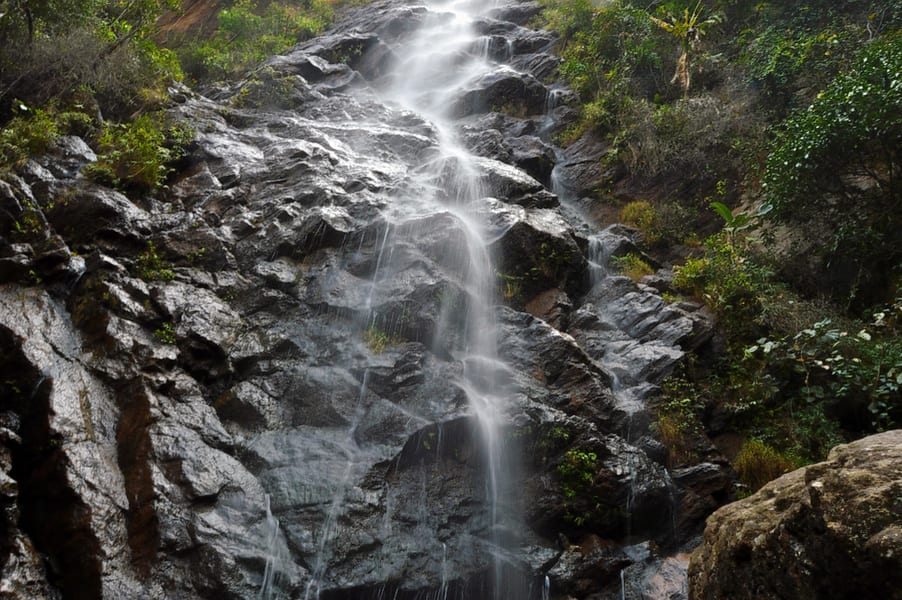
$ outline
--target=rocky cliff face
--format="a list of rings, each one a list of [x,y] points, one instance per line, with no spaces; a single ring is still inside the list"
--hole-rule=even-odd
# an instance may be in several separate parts
[[[699,599],[741,598],[830,599],[902,599],[902,476],[898,467],[902,462],[902,431],[896,430],[868,437],[832,450],[827,461],[792,472],[768,484],[753,496],[721,508],[708,521],[702,546],[693,554],[690,566],[690,596]]]
[[[485,442],[469,394],[466,319],[476,301],[460,257],[471,233],[454,211],[410,200],[451,194],[460,178],[453,161],[444,157],[442,177],[425,183],[420,174],[434,166],[443,134],[426,118],[391,101],[383,93],[407,50],[405,43],[424,23],[457,18],[442,8],[388,1],[361,8],[331,33],[271,60],[245,82],[201,95],[177,89],[171,112],[196,128],[196,144],[177,177],[156,197],[130,196],[86,181],[79,169],[96,158],[82,139],[68,138],[0,183],[0,453],[3,514],[0,549],[5,597],[127,598],[378,597],[385,593],[486,598],[498,576],[488,565],[503,563],[510,598],[542,597],[545,585],[581,597],[609,585],[619,595],[623,569],[640,579],[647,565],[681,565],[654,557],[647,540],[671,545],[683,540],[730,489],[720,465],[708,463],[670,475],[665,468],[667,451],[650,432],[646,396],[689,347],[704,344],[711,335],[707,317],[691,304],[669,305],[651,288],[604,272],[604,257],[631,248],[628,230],[596,231],[578,215],[579,199],[550,184],[573,175],[572,190],[588,186],[585,166],[555,150],[548,136],[568,118],[564,92],[547,87],[556,67],[552,36],[522,26],[539,8],[529,1],[495,8],[471,20],[477,43],[465,53],[488,57],[490,69],[440,100],[452,108],[454,135],[473,156],[466,164],[481,193],[477,219],[498,281],[492,333],[500,364],[491,371],[501,402],[502,489],[489,491]]]

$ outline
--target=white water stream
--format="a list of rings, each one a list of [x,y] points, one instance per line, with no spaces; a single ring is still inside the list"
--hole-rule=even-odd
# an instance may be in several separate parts
[[[449,103],[468,82],[502,67],[489,61],[473,25],[474,17],[492,7],[491,3],[462,0],[428,2],[429,11],[422,28],[395,53],[403,58],[385,79],[379,93],[388,105],[420,115],[435,129],[438,145],[423,156],[423,163],[411,173],[410,189],[417,191],[392,198],[383,216],[387,223],[365,308],[368,314],[366,327],[372,328],[381,321],[374,308],[379,305],[380,287],[397,275],[391,261],[394,250],[413,242],[421,235],[417,223],[427,217],[448,216],[459,242],[443,259],[442,265],[454,276],[464,293],[464,312],[446,302],[432,338],[451,352],[462,367],[458,385],[467,398],[481,438],[485,460],[486,497],[489,504],[489,544],[494,547],[490,560],[491,598],[510,597],[505,577],[504,545],[498,533],[516,518],[509,513],[511,503],[501,497],[508,477],[500,429],[504,422],[505,398],[499,382],[508,368],[498,359],[495,322],[496,280],[493,258],[488,249],[483,218],[485,194],[474,158],[456,139]],[[305,600],[319,599],[327,574],[335,523],[348,490],[340,485],[327,518],[317,535],[319,550],[304,595]],[[437,595],[443,599],[449,592],[447,545],[441,544],[442,583]],[[348,472],[354,470],[353,427],[349,433]],[[367,393],[365,377],[360,398],[362,402]],[[425,474],[423,500],[427,498]]]

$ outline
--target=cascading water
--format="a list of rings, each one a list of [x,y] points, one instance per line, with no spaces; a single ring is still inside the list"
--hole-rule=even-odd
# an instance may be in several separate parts
[[[458,384],[465,393],[480,429],[486,458],[486,491],[490,507],[490,527],[493,542],[500,551],[501,543],[497,536],[500,518],[502,480],[504,475],[500,429],[503,421],[503,395],[499,388],[498,375],[504,368],[497,355],[494,315],[495,293],[495,273],[479,215],[480,203],[485,196],[473,158],[457,140],[451,123],[447,99],[468,82],[490,71],[493,67],[486,59],[489,45],[477,36],[472,27],[474,13],[485,6],[477,2],[458,1],[435,4],[431,7],[436,13],[412,40],[403,54],[409,58],[401,63],[383,92],[389,100],[426,117],[438,131],[437,155],[421,171],[420,185],[433,191],[431,197],[420,199],[429,211],[447,211],[453,216],[462,235],[462,242],[453,260],[466,294],[466,311],[462,320],[439,326],[462,328],[462,346],[454,350],[464,370]],[[493,556],[493,597],[502,598],[502,559],[496,550]],[[444,332],[438,330],[436,338],[440,340]],[[443,593],[447,594],[447,584],[443,583]]]
[[[528,583],[512,582],[503,532],[515,531],[517,518],[513,500],[501,497],[510,477],[512,457],[506,455],[501,431],[504,424],[505,398],[501,383],[507,368],[498,357],[495,325],[496,283],[495,270],[481,219],[486,195],[474,157],[457,140],[447,99],[469,82],[501,66],[488,62],[488,42],[477,35],[472,25],[476,14],[487,6],[475,1],[432,2],[423,26],[396,54],[406,57],[384,79],[378,91],[387,104],[423,116],[435,130],[438,144],[426,154],[406,188],[413,191],[393,195],[383,214],[386,224],[379,247],[372,280],[366,299],[366,333],[384,326],[389,321],[378,309],[383,288],[391,285],[392,278],[400,276],[392,259],[395,252],[403,256],[405,247],[417,244],[421,234],[418,223],[427,216],[446,215],[458,241],[444,256],[443,266],[457,278],[464,299],[454,295],[442,302],[441,315],[431,336],[437,353],[449,353],[462,366],[456,383],[466,396],[481,439],[485,473],[485,492],[488,508],[488,561],[486,576],[490,584],[492,598],[524,598],[522,591]],[[304,600],[318,598],[327,573],[336,523],[347,487],[343,484],[336,490],[332,506],[319,533],[320,545]],[[418,539],[423,551],[437,552],[436,540],[425,539],[427,481],[423,470],[421,512],[417,517]],[[441,584],[437,592],[440,599],[449,595],[447,544],[441,542]],[[348,469],[354,468],[352,425],[349,436]],[[361,403],[367,392],[366,374],[361,388]],[[392,502],[386,501],[386,511],[392,510]],[[440,427],[437,444],[442,444]]]

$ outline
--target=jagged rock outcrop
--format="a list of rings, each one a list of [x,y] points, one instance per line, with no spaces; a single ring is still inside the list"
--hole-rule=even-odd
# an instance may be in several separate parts
[[[127,194],[87,181],[79,169],[97,158],[80,138],[68,138],[0,183],[0,462],[5,525],[0,534],[1,589],[34,597],[113,598],[249,598],[267,584],[286,597],[352,598],[382,592],[487,598],[496,556],[518,574],[506,597],[540,597],[545,575],[553,588],[583,595],[592,587],[619,586],[619,569],[659,560],[647,553],[603,552],[603,569],[575,556],[558,535],[582,536],[590,526],[607,549],[634,535],[674,543],[671,523],[690,492],[706,499],[730,484],[719,465],[675,483],[665,468],[667,454],[651,436],[645,399],[687,349],[711,338],[710,320],[696,305],[667,305],[654,288],[603,272],[610,245],[627,247],[620,229],[592,242],[595,232],[548,188],[559,153],[548,139],[558,124],[560,95],[544,82],[557,60],[548,53],[554,37],[523,26],[539,4],[512,2],[473,20],[476,37],[447,60],[448,69],[470,57],[489,57],[489,69],[437,103],[457,107],[447,124],[461,144],[447,151],[448,132],[391,95],[410,38],[424,23],[451,23],[450,12],[388,0],[355,10],[329,34],[269,60],[244,81],[203,95],[174,89],[171,115],[191,122],[197,133],[184,167],[157,196]],[[498,401],[497,440],[503,458],[491,468],[476,395]],[[492,335],[492,353],[472,354],[474,334]],[[690,531],[704,516],[702,509],[684,527]]]
[[[802,600],[815,599],[902,599],[902,450],[902,430],[894,430],[833,448],[826,461],[791,472],[768,484],[752,496],[719,509],[709,519],[702,544],[693,554],[690,566],[690,597],[700,599],[721,599],[766,598]]]

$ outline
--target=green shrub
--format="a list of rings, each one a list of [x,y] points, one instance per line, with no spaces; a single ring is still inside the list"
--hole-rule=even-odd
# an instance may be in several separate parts
[[[386,351],[389,347],[400,344],[403,340],[397,335],[390,334],[374,325],[364,331],[363,338],[365,343],[373,354],[381,354]]]
[[[835,283],[831,291],[837,298],[860,294],[866,303],[888,299],[902,256],[902,214],[898,209],[902,200],[902,188],[897,177],[902,170],[902,82],[902,33],[870,43],[849,71],[837,77],[814,101],[808,109],[797,113],[788,120],[773,145],[767,163],[764,182],[768,200],[773,205],[773,218],[822,233],[821,254],[827,266],[833,263],[853,265],[855,272]]]
[[[847,427],[867,431],[879,431],[891,428],[902,422],[902,342],[898,335],[878,333],[880,328],[863,328],[855,334],[833,327],[829,320],[824,320],[785,338],[761,338],[753,345],[745,349],[746,364],[776,380],[782,390],[783,400],[786,404],[807,405],[823,405],[825,409],[844,421]],[[879,313],[881,321],[893,308]]]
[[[748,439],[733,461],[733,466],[743,483],[753,492],[758,490],[770,481],[796,468],[796,464],[790,459],[762,441],[755,439]]]
[[[557,468],[563,495],[567,498],[574,498],[578,495],[587,491],[592,486],[597,470],[597,453],[572,449],[566,452]]]
[[[704,402],[696,385],[689,381],[683,372],[667,377],[662,383],[660,401],[656,404],[655,409],[658,417],[656,427],[659,439],[669,449],[668,460],[671,467],[690,462],[698,458],[695,441],[704,435],[702,420],[704,409]]]
[[[202,81],[229,79],[238,77],[270,56],[283,52],[299,42],[310,38],[322,32],[334,19],[334,0],[307,0],[300,6],[279,2],[259,3],[254,0],[240,0],[232,6],[218,13],[218,29],[212,39],[175,46],[184,70],[193,80]]]
[[[137,259],[135,264],[137,276],[146,281],[170,281],[174,279],[175,275],[171,268],[171,265],[160,257],[153,242],[149,242],[146,249]]]
[[[97,161],[85,167],[86,174],[99,182],[114,186],[152,192],[161,187],[172,170],[171,163],[183,156],[187,145],[193,137],[193,131],[183,126],[166,126],[162,124],[165,120],[160,114],[146,114],[140,116],[132,122],[120,124],[109,123],[104,126],[98,138],[99,155]]]
[[[47,111],[39,109],[31,109],[21,102],[15,101],[15,116],[0,132],[0,157],[2,157],[2,165],[10,166],[29,157],[45,153],[60,134],[58,125],[52,114]]]
[[[640,119],[634,112],[637,98],[649,98],[667,95],[664,58],[671,54],[665,35],[655,27],[647,12],[628,3],[616,0],[597,8],[587,0],[544,0],[544,16],[548,27],[562,35],[563,43],[560,53],[563,59],[560,69],[561,74],[583,99],[582,123],[567,136],[574,139],[591,128],[610,133]]]
[[[177,340],[173,324],[170,322],[164,322],[159,328],[154,331],[154,337],[159,341],[166,344],[175,344]]]
[[[770,280],[771,273],[752,259],[733,242],[728,232],[724,231],[708,238],[705,242],[706,253],[702,258],[688,259],[684,265],[675,267],[674,284],[677,288],[703,300],[710,308],[723,317],[728,328],[734,327],[734,333],[747,332],[753,327],[761,313],[762,297],[773,292],[774,285]]]
[[[650,202],[643,200],[631,202],[625,205],[621,210],[619,214],[619,221],[637,229],[641,232],[647,242],[653,243],[661,239],[662,234],[661,229],[660,216],[657,211]]]
[[[611,261],[615,268],[622,274],[637,282],[643,278],[654,273],[654,269],[638,254],[632,252],[620,257],[613,257]]]

